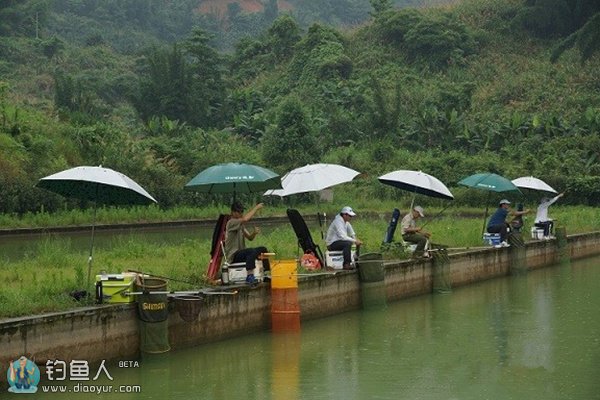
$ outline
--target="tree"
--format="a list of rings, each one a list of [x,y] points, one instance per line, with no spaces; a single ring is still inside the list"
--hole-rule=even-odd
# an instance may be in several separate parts
[[[572,47],[576,47],[580,53],[582,63],[591,58],[594,53],[600,52],[600,13],[597,13],[581,28],[570,35],[559,43],[554,50],[551,57],[551,61],[553,62],[557,61],[564,51]]]
[[[596,13],[600,12],[600,3],[596,0],[527,0],[525,5],[517,14],[514,19],[515,23],[523,27],[535,35],[545,38],[550,37],[564,37],[578,30],[588,22]]]
[[[135,102],[136,108],[144,121],[148,121],[154,116],[164,116],[173,121],[185,122],[196,127],[209,127],[221,125],[225,119],[221,113],[226,94],[225,85],[222,76],[222,64],[221,57],[210,45],[211,36],[201,29],[197,29],[187,41],[182,46],[174,45],[171,51],[161,50],[154,50],[146,59],[146,64],[140,78],[140,86],[139,95]]]
[[[190,102],[190,88],[192,84],[190,72],[182,52],[178,46],[174,45],[170,51],[157,49],[147,56],[145,70],[140,78],[139,96],[134,103],[143,120],[147,121],[154,116],[165,116],[172,120],[189,121],[192,109]]]
[[[400,122],[399,118],[401,111],[401,95],[402,91],[399,83],[396,84],[395,97],[392,105],[387,103],[389,103],[385,96],[379,81],[373,76],[371,79],[371,86],[373,90],[373,102],[369,109],[369,114],[372,132],[371,138],[376,138],[380,140],[397,134]]]
[[[331,28],[323,26],[315,23],[309,30],[306,36],[300,41],[296,47],[296,51],[289,68],[289,77],[303,85],[314,85],[324,80],[332,80],[347,79],[350,77],[353,67],[352,61],[345,53],[344,40],[340,33]]]
[[[0,2],[0,36],[12,36],[23,35],[33,37],[38,37],[39,28],[43,23],[47,17],[48,11],[47,2],[44,0],[4,0]]]
[[[283,15],[275,20],[268,31],[269,43],[273,53],[278,61],[287,60],[293,55],[294,47],[301,39],[300,32],[300,28],[294,19],[288,15]]]
[[[376,18],[381,15],[387,11],[392,9],[392,0],[370,0],[371,7],[373,8],[373,12],[370,14]]]
[[[406,33],[404,47],[408,51],[409,57],[413,60],[417,60],[426,63],[434,69],[444,68],[450,65],[461,64],[465,57],[473,53],[476,48],[476,42],[473,35],[464,24],[447,13],[438,18],[424,18],[409,29]]]
[[[434,69],[441,69],[451,65],[463,62],[465,56],[473,53],[477,46],[474,36],[466,25],[449,13],[433,14],[426,14],[414,9],[405,9],[385,12],[378,19],[374,27],[375,33],[385,41],[405,50],[410,60],[427,64]]]
[[[572,14],[567,0],[537,0],[528,2],[531,4],[523,8],[514,19],[526,29],[541,37],[560,36],[567,34],[572,31],[573,27]]]
[[[223,63],[221,57],[217,52],[210,44],[212,36],[202,29],[195,29],[190,37],[185,44],[186,54],[190,57],[191,87],[191,108],[194,114],[187,120],[197,126],[202,127],[217,126],[223,122],[223,117],[221,108],[226,97],[225,84],[222,76],[223,72]]]
[[[262,141],[263,147],[263,159],[270,165],[284,169],[291,169],[297,166],[318,161],[320,157],[320,147],[316,137],[312,131],[308,114],[299,98],[291,96],[285,99],[277,110],[276,124],[268,129]]]

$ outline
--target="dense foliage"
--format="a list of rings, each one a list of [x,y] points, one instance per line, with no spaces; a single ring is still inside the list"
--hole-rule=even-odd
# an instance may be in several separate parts
[[[436,176],[451,186],[472,172],[491,171],[513,178],[525,175],[539,176],[557,188],[568,190],[565,202],[598,205],[600,201],[600,116],[598,36],[600,20],[597,2],[580,0],[466,0],[452,7],[421,9],[395,8],[392,1],[373,0],[367,10],[357,0],[328,1],[334,11],[308,27],[298,8],[289,14],[280,12],[275,1],[266,1],[264,10],[251,14],[229,6],[229,30],[223,30],[196,11],[197,1],[122,0],[118,1],[31,0],[1,2],[0,11],[0,212],[12,213],[63,208],[64,199],[33,187],[38,178],[71,166],[100,163],[128,174],[151,192],[163,207],[210,201],[209,197],[183,191],[183,185],[200,170],[218,162],[239,161],[265,165],[282,173],[296,166],[319,160],[344,164],[367,174],[351,188],[359,197],[395,198],[400,192],[376,183],[376,176],[397,169],[419,169]],[[456,188],[457,199],[473,203],[483,201],[482,196]],[[350,30],[324,23],[353,24],[363,18],[369,21]],[[223,36],[244,25],[249,37]],[[305,2],[316,13],[325,11],[314,2]],[[529,17],[533,11],[541,17],[533,23]],[[230,54],[217,50],[232,47]]]

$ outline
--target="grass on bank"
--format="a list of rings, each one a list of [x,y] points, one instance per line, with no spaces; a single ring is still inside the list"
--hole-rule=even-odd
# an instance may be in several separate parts
[[[0,259],[0,280],[4,283],[0,296],[0,318],[4,318],[70,309],[82,305],[69,296],[70,291],[85,289],[87,277],[87,248],[72,249],[68,242],[54,240],[50,237],[40,243],[37,249],[16,263]],[[119,273],[129,269],[178,279],[169,283],[170,290],[188,290],[205,286],[204,276],[209,259],[210,240],[186,240],[176,245],[151,243],[138,239],[120,237],[115,239],[109,250],[100,249],[95,252],[92,279],[102,270],[111,273]],[[433,241],[453,248],[481,246],[481,233],[483,221],[483,209],[480,217],[461,218],[462,210],[453,210],[436,219],[424,219],[422,223],[426,223],[426,229],[433,233]],[[557,226],[565,226],[568,234],[600,230],[600,210],[595,207],[552,207],[551,214],[557,221]],[[370,215],[369,219],[358,217],[352,222],[360,238],[365,242],[362,252],[381,252],[381,243],[389,221],[390,212]],[[297,258],[298,254],[295,235],[290,225],[282,225],[271,232],[257,237],[256,243],[266,246],[275,253],[277,259]],[[528,238],[534,216],[527,216],[525,220],[524,237]],[[397,251],[383,252],[387,260],[407,257]],[[324,248],[319,229],[315,227],[312,231],[313,238]],[[433,217],[436,211],[431,209],[427,215]],[[399,240],[399,226],[395,238]]]

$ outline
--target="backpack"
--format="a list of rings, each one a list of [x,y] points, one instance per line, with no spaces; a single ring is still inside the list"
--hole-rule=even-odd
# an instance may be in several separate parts
[[[308,252],[304,254],[303,254],[300,260],[300,265],[306,269],[309,270],[316,270],[321,268],[320,262],[318,258],[312,252]]]

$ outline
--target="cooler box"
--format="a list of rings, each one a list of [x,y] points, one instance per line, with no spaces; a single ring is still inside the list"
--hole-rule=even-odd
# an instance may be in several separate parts
[[[326,257],[326,266],[335,269],[343,269],[343,251],[331,251],[327,250],[325,255]],[[354,262],[356,259],[356,247],[352,245],[351,256],[351,262],[354,266]]]
[[[483,234],[483,240],[485,244],[494,246],[499,245],[500,245],[501,241],[501,238],[499,233],[487,233],[487,232]]]
[[[122,273],[120,274],[110,274],[96,275],[96,299],[98,303],[131,303],[135,301],[135,296],[126,295],[126,293],[133,292],[133,286],[137,273]]]
[[[536,240],[540,240],[544,239],[544,230],[540,228],[538,228],[534,226],[534,227],[531,228],[531,238]]]
[[[245,266],[245,263],[236,263],[232,264],[228,264],[228,268],[229,280],[230,283],[244,283],[246,279],[247,274]],[[262,281],[264,275],[263,264],[262,260],[256,260],[255,264],[254,275],[258,281]]]

